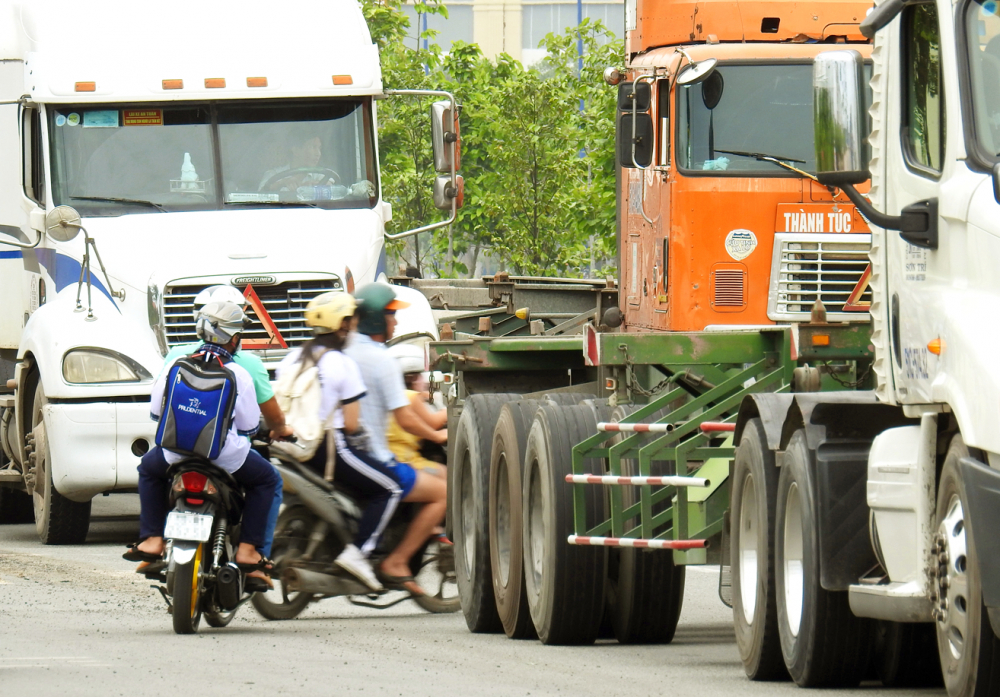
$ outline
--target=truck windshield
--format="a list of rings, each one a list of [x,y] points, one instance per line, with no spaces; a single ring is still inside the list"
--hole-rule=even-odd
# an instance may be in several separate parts
[[[1000,18],[997,3],[992,0],[974,0],[966,6],[966,31],[970,65],[973,118],[975,138],[985,154],[995,159],[1000,156]]]
[[[762,158],[771,157],[809,172],[815,172],[815,156],[813,140],[812,64],[784,64],[718,65],[716,75],[701,83],[679,87],[677,150],[678,166],[685,170],[737,173],[742,176],[796,176],[780,165]],[[707,108],[713,101],[717,101],[713,109]]]
[[[195,103],[60,106],[49,111],[54,204],[70,204],[84,216],[115,216],[127,213],[148,213],[281,206],[308,206],[324,208],[365,208],[376,203],[377,183],[370,102],[366,99],[327,99],[309,102]]]

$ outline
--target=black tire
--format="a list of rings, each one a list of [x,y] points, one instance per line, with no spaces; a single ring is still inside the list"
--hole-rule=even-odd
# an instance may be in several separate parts
[[[462,608],[469,630],[475,633],[500,632],[502,627],[493,596],[492,573],[490,564],[488,498],[492,436],[502,405],[518,397],[516,394],[475,394],[465,401],[455,437],[454,462],[449,464],[450,487],[453,487],[450,511],[455,549],[456,573]]]
[[[208,625],[215,628],[223,628],[229,625],[235,616],[236,611],[211,610],[213,611],[204,611],[204,617]]]
[[[185,564],[179,564],[175,566],[173,583],[173,598],[172,621],[175,634],[192,634],[197,632],[202,614],[201,604],[202,596],[202,565],[204,561],[206,544],[200,543],[192,560]]]
[[[877,676],[886,687],[907,688],[939,687],[944,684],[937,653],[936,633],[934,625],[922,623],[901,623],[885,621],[876,621],[873,657]]]
[[[828,686],[846,687],[857,686],[864,676],[868,664],[872,626],[869,620],[855,617],[851,612],[846,591],[830,592],[820,586],[820,562],[818,554],[818,531],[815,523],[814,486],[810,473],[810,453],[803,429],[794,433],[787,446],[779,478],[776,506],[775,568],[778,627],[784,661],[790,675],[797,684],[804,687]]]
[[[34,394],[31,419],[32,429],[27,441],[29,468],[34,467],[33,513],[37,533],[41,542],[48,545],[65,544],[81,544],[85,542],[89,527],[91,512],[91,501],[77,502],[64,497],[55,489],[52,478],[46,429],[42,415],[42,409],[47,402],[40,378]]]
[[[0,488],[0,525],[7,524],[24,524],[33,522],[34,518],[33,498],[24,492],[15,489],[5,488]]]
[[[275,587],[265,592],[254,593],[250,601],[254,608],[266,619],[276,621],[293,619],[303,612],[315,596],[309,593],[289,592],[284,591],[283,571],[288,567],[290,562],[306,551],[309,541],[309,537],[315,526],[316,516],[304,506],[294,505],[281,511],[276,525],[271,557],[275,564],[272,576]]]
[[[945,684],[949,697],[983,697],[1000,694],[1000,640],[994,635],[982,597],[978,559],[972,538],[965,531],[967,521],[964,513],[968,508],[965,486],[960,473],[959,460],[970,455],[960,436],[955,436],[949,446],[939,480],[936,515],[939,562],[935,582],[938,598],[937,609],[943,611],[935,623],[938,653]],[[946,607],[942,607],[942,594],[948,602]],[[949,586],[941,587],[946,575]]]
[[[524,471],[522,528],[524,532],[524,563],[527,598],[533,625],[544,644],[590,644],[596,639],[604,612],[604,595],[607,570],[607,550],[603,547],[575,546],[567,544],[567,538],[573,531],[573,490],[564,479],[572,470],[572,447],[596,432],[595,411],[587,406],[560,406],[550,404],[539,407],[528,436]],[[587,525],[591,527],[604,519],[605,495],[602,487],[593,486],[586,489]],[[586,466],[600,472],[604,463],[587,460]]]
[[[763,424],[759,418],[753,418],[746,423],[735,457],[731,482],[730,525],[730,561],[734,626],[737,644],[746,675],[754,681],[789,680],[789,675],[783,661],[778,626],[775,587],[775,534],[776,504],[779,474],[773,451],[768,448]],[[744,572],[748,577],[749,586],[743,583]]]
[[[461,608],[455,575],[454,545],[434,540],[420,552],[421,564],[415,565],[411,559],[411,567],[418,566],[412,571],[419,584],[425,591],[424,595],[413,597],[416,604],[426,611],[435,614],[448,614],[458,612]]]
[[[608,613],[614,636],[622,644],[667,644],[673,639],[682,609],[686,574],[685,566],[674,565],[672,552],[664,550],[642,550],[622,548],[609,550],[607,599]],[[623,506],[630,506],[639,501],[639,492],[635,487],[622,487]],[[634,476],[639,474],[638,463],[635,459],[622,459],[622,476]],[[633,408],[619,406],[611,413],[610,420],[616,422],[627,420]],[[666,415],[667,409],[653,414],[640,422],[652,423]],[[654,507],[654,515],[668,507],[669,503],[665,502]],[[673,474],[665,470],[651,472],[655,474]],[[610,442],[618,442],[623,436],[619,435]],[[637,524],[637,519],[625,526]]]
[[[509,402],[502,407],[493,436],[489,490],[489,513],[490,555],[494,596],[498,613],[505,633],[509,638],[534,638],[536,634],[530,616],[525,589],[522,544],[522,480],[528,433],[541,400],[528,399]]]

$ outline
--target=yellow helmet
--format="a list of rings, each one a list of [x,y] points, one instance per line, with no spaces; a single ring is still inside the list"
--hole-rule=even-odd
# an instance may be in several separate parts
[[[354,315],[356,307],[356,301],[350,294],[338,291],[330,291],[322,294],[312,299],[307,305],[304,315],[306,324],[313,329],[313,333],[317,335],[334,332],[340,329],[344,319]]]

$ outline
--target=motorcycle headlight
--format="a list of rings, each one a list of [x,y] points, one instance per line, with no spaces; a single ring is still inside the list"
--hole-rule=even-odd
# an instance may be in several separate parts
[[[106,350],[94,349],[79,349],[68,352],[63,358],[63,376],[66,382],[75,384],[140,382],[153,377],[136,362],[118,353]]]

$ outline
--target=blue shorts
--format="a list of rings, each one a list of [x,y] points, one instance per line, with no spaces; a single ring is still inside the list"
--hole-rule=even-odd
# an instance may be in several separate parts
[[[406,463],[400,463],[393,459],[386,463],[386,464],[393,472],[403,492],[402,498],[405,499],[412,490],[415,484],[417,476],[417,472],[413,467]]]

